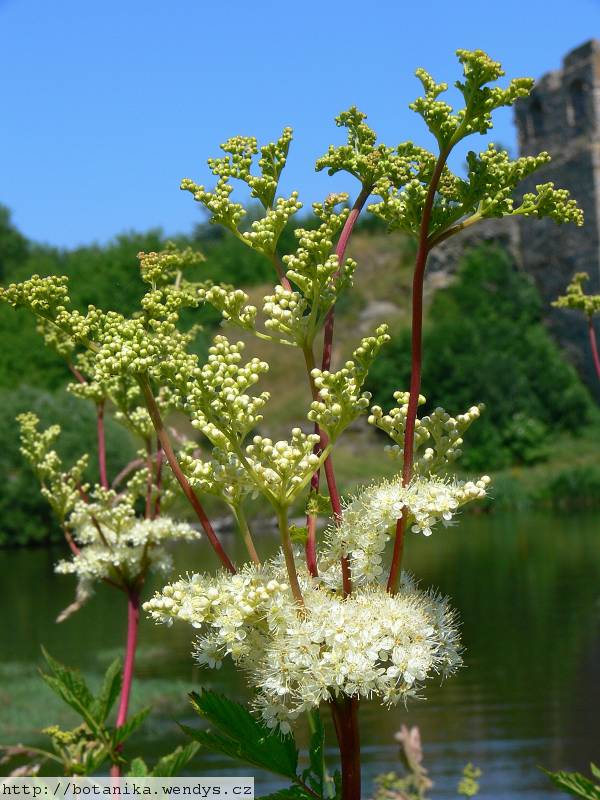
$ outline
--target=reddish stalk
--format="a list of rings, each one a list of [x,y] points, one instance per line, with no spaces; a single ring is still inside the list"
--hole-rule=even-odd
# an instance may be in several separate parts
[[[343,697],[331,702],[332,715],[340,752],[341,762],[342,792],[342,800],[360,800],[361,794],[360,731],[359,733],[358,717],[359,699],[355,697]]]
[[[316,532],[317,514],[308,511],[306,516],[307,538],[305,546],[305,553],[308,570],[312,577],[318,577],[318,570],[316,544]],[[312,371],[315,366],[314,355],[311,347],[305,347],[303,350],[309,383],[313,400],[317,399],[318,393],[312,375]],[[320,436],[320,442],[315,446],[314,451],[316,455],[326,446],[325,435],[315,422],[314,429],[315,433]],[[320,470],[317,470],[312,476],[310,485],[311,492],[318,493],[320,481]]]
[[[336,524],[340,523],[342,516],[342,510],[340,494],[337,488],[331,457],[327,457],[324,464],[325,475],[333,513]],[[305,550],[309,572],[316,578],[318,571],[316,555],[316,514],[307,513],[307,541]],[[318,392],[312,374],[315,364],[313,350],[305,346],[303,350],[312,396],[315,401],[318,397]],[[350,594],[352,587],[348,558],[342,557],[342,580],[344,596]],[[329,442],[327,435],[315,423],[315,431],[320,437],[320,441],[314,450],[324,452]],[[311,481],[311,489],[318,492],[320,479],[320,470],[313,474]]]
[[[348,244],[355,225],[366,202],[372,190],[372,186],[363,186],[347,218],[335,248],[339,266],[343,263]],[[325,475],[333,513],[336,524],[340,523],[342,516],[341,498],[336,481],[332,458],[329,455],[324,464]],[[330,369],[332,356],[335,315],[335,305],[333,305],[327,314],[324,325],[324,337],[321,367],[323,371]],[[316,568],[316,517],[312,520],[307,516],[308,537],[307,542],[307,559],[312,557],[314,548],[315,565]],[[341,558],[343,592],[345,596],[351,593],[352,588],[349,564],[346,557]],[[318,491],[320,479],[318,472],[313,475],[311,487]],[[327,440],[323,441],[324,434],[321,433],[321,448],[327,445]]]
[[[81,372],[68,360],[67,365],[69,369],[79,383],[83,385],[88,383],[87,381]]]
[[[116,489],[127,476],[140,467],[144,465],[145,459],[139,458],[128,463],[116,476],[112,482],[111,488]]]
[[[162,448],[164,455],[185,495],[197,516],[206,535],[212,547],[222,564],[230,573],[235,574],[236,569],[223,548],[208,518],[200,501],[183,472],[172,446],[149,383],[147,378],[140,378],[139,382],[145,401],[148,410]]]
[[[105,403],[102,401],[96,405],[97,413],[97,428],[98,450],[98,456],[100,479],[100,483],[104,489],[109,489],[109,484],[107,476],[106,457],[106,446],[104,422],[104,413]]]
[[[126,723],[134,671],[139,619],[139,593],[132,589],[128,589],[128,623],[123,676],[123,680],[116,722],[116,727],[120,728]],[[122,774],[119,764],[112,764],[110,776],[118,777]]]
[[[306,518],[307,536],[305,547],[305,554],[308,571],[312,577],[318,577],[318,569],[316,545],[316,529],[317,517],[316,513],[307,512]],[[319,470],[313,474],[310,485],[311,489],[311,493],[318,493],[320,480],[320,471]],[[315,430],[318,434],[318,426],[315,424]]]
[[[277,274],[279,280],[283,288],[289,291],[292,291],[292,287],[288,278],[285,273],[284,267],[280,259],[276,253],[270,258],[273,264]]]
[[[344,259],[346,250],[355,225],[366,202],[372,191],[372,186],[363,186],[347,218],[335,248],[335,254],[338,258],[338,265],[342,264]],[[327,314],[324,326],[324,339],[322,359],[322,370],[329,370],[331,365],[335,315],[335,306],[334,304]]]
[[[411,369],[410,390],[404,438],[404,446],[402,480],[404,487],[411,481],[414,456],[414,435],[421,383],[422,361],[423,292],[425,269],[430,248],[428,242],[429,228],[436,191],[449,153],[446,149],[439,156],[432,176],[423,210],[419,234],[419,240],[415,264],[412,289],[411,358]],[[405,519],[404,515],[397,522],[392,560],[387,587],[391,593],[397,592],[400,576],[405,528]]]
[[[590,342],[593,359],[595,368],[598,379],[600,380],[600,358],[598,353],[598,349],[596,335],[595,330],[593,324],[593,320],[590,315],[588,318],[588,331]]]
[[[63,522],[62,527],[64,536],[69,548],[74,556],[79,555],[80,549],[74,540],[72,535],[67,526]]]

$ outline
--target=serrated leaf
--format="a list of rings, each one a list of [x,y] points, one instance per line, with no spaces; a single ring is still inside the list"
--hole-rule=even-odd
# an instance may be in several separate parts
[[[584,800],[600,800],[600,787],[596,785],[582,774],[574,772],[559,771],[554,773],[544,770],[553,782],[559,789]]]
[[[144,761],[141,757],[137,757],[131,762],[127,777],[144,777],[149,775],[148,768]]]
[[[95,718],[91,710],[94,698],[79,673],[66,667],[48,656],[44,651],[45,658],[55,674],[51,675],[40,670],[40,676],[49,687],[66,703],[70,706],[80,715],[91,731],[98,735],[102,726]]]
[[[208,748],[292,779],[296,777],[298,752],[293,736],[283,736],[273,731],[254,718],[245,707],[209,690],[205,690],[200,694],[194,693],[190,695],[192,706],[197,713],[218,729],[218,731],[201,731],[181,726],[186,733]]]
[[[113,733],[113,743],[115,746],[120,744],[126,740],[144,721],[152,709],[150,707],[146,707],[134,715],[129,717],[123,725],[115,729]]]
[[[42,652],[48,666],[51,670],[55,678],[67,688],[71,694],[76,697],[81,704],[88,708],[92,706],[94,698],[79,670],[68,667],[59,662],[55,659],[42,647]]]
[[[194,756],[200,748],[200,744],[196,742],[190,742],[188,745],[177,747],[173,752],[161,758],[152,770],[152,775],[156,777],[172,777],[178,774],[181,769],[183,769]]]
[[[95,718],[103,723],[108,717],[113,705],[119,694],[121,687],[122,680],[121,665],[121,660],[117,657],[109,666],[105,673],[103,683],[99,693],[95,699],[92,706],[92,712]]]

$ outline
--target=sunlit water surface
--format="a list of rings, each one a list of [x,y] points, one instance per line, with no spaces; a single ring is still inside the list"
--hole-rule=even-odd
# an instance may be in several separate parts
[[[408,542],[405,565],[426,585],[435,586],[450,596],[461,616],[466,667],[444,685],[427,687],[427,699],[389,712],[372,703],[362,705],[364,788],[369,792],[375,774],[399,768],[393,735],[403,722],[421,728],[427,766],[435,783],[434,798],[453,798],[462,766],[471,761],[483,770],[481,798],[546,798],[553,794],[539,767],[587,769],[590,760],[600,761],[600,517],[522,516],[464,517],[458,526],[436,532],[429,539],[413,534]],[[49,691],[34,674],[42,643],[58,659],[81,667],[92,679],[121,648],[124,637],[124,598],[104,586],[83,610],[60,626],[53,623],[57,613],[73,599],[73,580],[53,574],[53,565],[62,550],[0,551],[1,610],[0,619],[0,743],[42,742],[36,730],[54,721],[58,710]],[[130,744],[150,761],[184,740],[175,721],[197,724],[186,703],[186,691],[205,685],[239,696],[247,692],[232,668],[206,672],[194,667],[190,655],[192,630],[183,624],[169,629],[142,621],[134,707],[153,699],[155,708],[144,733]],[[214,567],[213,558],[205,546],[185,546],[175,552],[177,572]],[[200,755],[194,765],[193,774],[249,774],[247,769],[208,753]],[[258,794],[264,794],[278,786],[269,776],[256,773]],[[69,725],[73,720],[65,713],[60,721]]]

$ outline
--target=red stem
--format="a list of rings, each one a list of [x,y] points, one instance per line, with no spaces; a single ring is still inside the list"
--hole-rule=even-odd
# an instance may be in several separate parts
[[[69,369],[79,383],[83,385],[87,384],[87,381],[81,372],[69,361],[67,363]]]
[[[144,465],[145,461],[141,457],[128,463],[116,476],[112,482],[111,488],[116,489],[121,483],[129,474],[140,467]]]
[[[305,554],[308,571],[312,577],[318,577],[317,551],[316,548],[316,532],[317,514],[313,513],[307,512],[306,518],[307,534],[307,538],[305,546]],[[311,493],[318,493],[320,481],[320,469],[313,474],[310,485],[311,489]],[[315,430],[318,434],[318,426],[315,424]],[[314,449],[320,449],[318,445]]]
[[[139,382],[144,396],[146,405],[165,456],[181,488],[197,516],[208,539],[216,554],[223,565],[230,573],[235,574],[236,569],[223,548],[206,514],[200,501],[183,472],[173,449],[149,383],[146,378],[140,378]]]
[[[105,489],[109,489],[109,485],[107,476],[106,459],[106,447],[104,421],[104,401],[102,401],[97,404],[97,427],[98,449],[98,455],[100,479],[101,486]]]
[[[335,248],[335,253],[338,259],[338,266],[342,266],[348,244],[355,225],[366,202],[372,191],[372,186],[364,185],[361,190],[346,220]],[[342,510],[341,499],[337,484],[332,460],[330,455],[325,461],[324,468],[335,523],[340,524],[342,517]],[[324,325],[324,337],[321,370],[326,371],[330,370],[332,357],[334,328],[335,322],[335,303],[327,314]],[[341,560],[343,592],[346,597],[352,591],[351,576],[348,558],[344,555]]]
[[[293,291],[290,282],[285,273],[284,267],[278,255],[276,253],[270,258],[273,264],[282,287],[288,291]]]
[[[122,687],[116,722],[116,727],[120,728],[126,723],[134,671],[139,619],[139,593],[131,588],[128,592],[128,624]],[[119,764],[114,764],[111,768],[111,776],[119,777],[121,773]]]
[[[342,792],[342,800],[361,800],[361,772],[360,749],[360,738],[358,720],[359,699],[355,697],[343,697],[339,699],[331,701],[331,710],[340,752],[341,762]]]
[[[430,183],[422,214],[412,288],[411,360],[411,369],[410,390],[404,438],[402,481],[404,486],[408,485],[412,476],[414,453],[414,435],[421,384],[422,360],[423,296],[424,276],[429,250],[428,237],[432,211],[436,192],[449,153],[446,149],[439,156]],[[397,521],[393,555],[387,587],[392,594],[396,591],[399,583],[405,531],[405,515]]]
[[[347,218],[339,238],[335,249],[335,253],[338,258],[338,266],[342,265],[345,255],[346,249],[355,225],[366,202],[372,191],[372,186],[363,186]],[[324,326],[324,339],[322,361],[322,370],[329,370],[331,365],[333,338],[335,318],[335,303],[329,311],[326,318]]]
[[[403,554],[406,522],[405,512],[403,510],[403,514],[396,522],[396,527],[395,531],[393,552],[390,571],[387,586],[387,591],[393,594],[397,591],[399,583],[402,558]]]
[[[318,577],[318,571],[316,541],[316,535],[317,513],[307,512],[306,518],[307,536],[305,548],[305,554],[308,570],[312,577]],[[312,348],[306,346],[303,350],[309,383],[313,400],[317,400],[318,394],[312,373],[315,366],[314,355]],[[320,437],[320,441],[315,445],[314,452],[318,455],[326,445],[326,435],[320,429],[316,422],[314,428],[315,433]],[[320,470],[316,470],[311,479],[311,492],[318,493],[320,482]]]
[[[588,319],[588,330],[590,342],[594,364],[597,376],[600,381],[600,358],[598,352],[597,342],[596,335],[593,324],[593,320],[591,316]]]
[[[341,522],[342,514],[341,498],[336,483],[332,460],[329,456],[324,463],[325,475],[333,513],[336,525]],[[305,550],[309,572],[316,578],[318,574],[316,555],[316,514],[307,514],[307,541]],[[318,398],[318,392],[312,374],[314,366],[314,356],[311,348],[305,347],[303,351],[313,400]],[[349,595],[352,590],[349,564],[347,557],[342,557],[342,580],[344,596]],[[315,449],[323,453],[329,442],[327,435],[315,423],[315,432],[320,436],[320,440]],[[311,481],[311,488],[318,491],[319,485],[319,470],[313,474]]]
[[[67,526],[63,522],[63,533],[66,541],[70,549],[74,556],[79,555],[80,549],[74,540],[72,535]]]

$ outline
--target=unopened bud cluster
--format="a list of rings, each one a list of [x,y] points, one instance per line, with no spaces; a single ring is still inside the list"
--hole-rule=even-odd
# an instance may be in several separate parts
[[[463,435],[473,422],[478,419],[484,406],[480,404],[472,407],[465,413],[452,417],[442,408],[438,407],[428,415],[415,419],[414,450],[414,472],[421,475],[440,474],[462,454]],[[384,431],[395,443],[385,449],[392,458],[402,459],[404,452],[404,436],[408,412],[409,392],[394,392],[394,397],[400,405],[391,409],[386,415],[379,406],[372,406],[368,419],[369,423]],[[419,405],[426,403],[422,394],[419,398]]]
[[[590,279],[587,272],[579,272],[574,274],[566,290],[566,294],[557,298],[552,305],[558,308],[573,309],[581,312],[590,319],[600,311],[600,295],[585,294],[583,284]]]
[[[383,325],[377,328],[374,336],[364,338],[353,354],[353,360],[349,360],[342,369],[334,373],[314,368],[311,373],[319,398],[312,403],[308,418],[326,432],[331,440],[335,441],[346,427],[358,416],[368,408],[371,396],[369,392],[362,392],[361,389],[367,376],[369,368],[380,349],[390,338],[387,332],[387,326]]]

